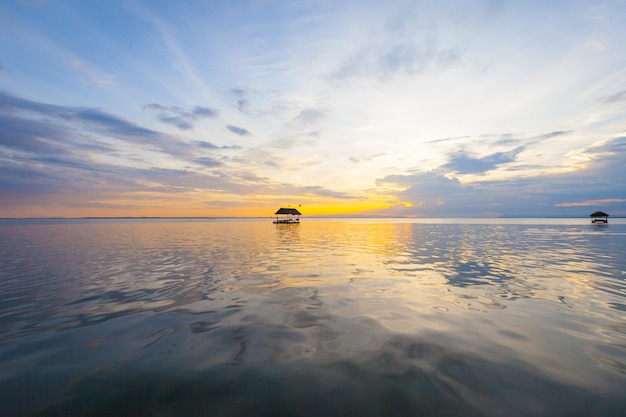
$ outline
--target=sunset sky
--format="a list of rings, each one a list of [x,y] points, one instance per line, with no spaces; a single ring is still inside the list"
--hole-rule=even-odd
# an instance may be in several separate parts
[[[305,215],[379,215],[420,217],[553,216],[585,216],[598,209],[615,216],[626,215],[626,1],[389,1],[345,0],[155,1],[7,0],[0,3],[0,217],[63,216],[270,216],[281,206],[299,207]]]

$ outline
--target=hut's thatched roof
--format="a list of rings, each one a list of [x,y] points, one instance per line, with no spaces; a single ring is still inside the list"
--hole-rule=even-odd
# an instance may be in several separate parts
[[[301,215],[301,214],[297,209],[293,208],[281,208],[274,214],[291,215]]]
[[[601,211],[597,211],[591,214],[590,213],[590,217],[606,217],[610,216],[608,214]]]

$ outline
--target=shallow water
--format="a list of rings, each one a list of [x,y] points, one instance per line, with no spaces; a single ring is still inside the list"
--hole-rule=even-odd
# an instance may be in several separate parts
[[[253,415],[284,416],[604,416],[626,414],[626,222],[618,218],[603,226],[588,224],[586,219],[430,220],[304,220],[300,225],[274,225],[268,220],[0,220],[0,415],[5,416],[245,416]]]

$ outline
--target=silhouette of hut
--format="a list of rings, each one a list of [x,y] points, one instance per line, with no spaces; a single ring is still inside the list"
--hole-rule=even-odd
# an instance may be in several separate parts
[[[608,223],[608,214],[601,211],[595,211],[594,213],[590,214],[592,224],[593,223]]]
[[[278,216],[283,216],[282,218],[278,217],[276,219],[273,223],[276,224],[288,224],[299,223],[299,218],[294,218],[291,216],[300,216],[301,214],[297,209],[293,208],[281,208],[274,214]]]

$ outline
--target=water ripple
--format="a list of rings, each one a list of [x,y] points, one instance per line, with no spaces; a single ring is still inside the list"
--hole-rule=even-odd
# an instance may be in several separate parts
[[[82,415],[174,413],[175,403],[198,415],[248,415],[253,409],[265,414],[306,415],[339,414],[343,403],[358,415],[410,415],[436,413],[443,415],[560,415],[571,413],[605,415],[609,409],[625,410],[620,395],[626,387],[626,328],[622,320],[626,306],[626,225],[614,224],[601,228],[572,224],[433,224],[402,221],[319,221],[284,227],[258,221],[169,221],[71,221],[2,225],[0,229],[0,392],[0,404],[15,415]],[[131,398],[144,398],[143,406]],[[574,399],[564,405],[560,398]]]

